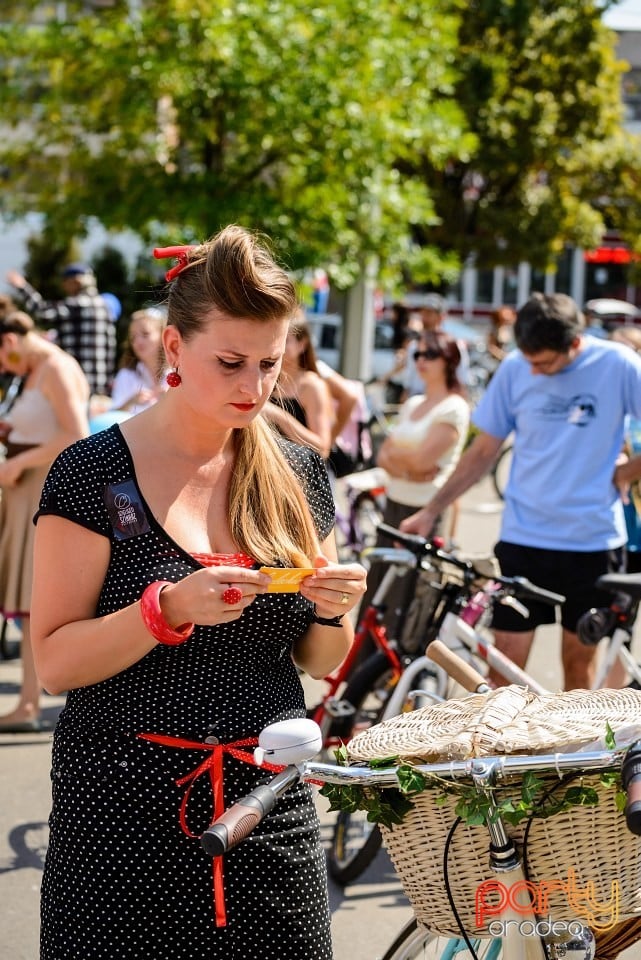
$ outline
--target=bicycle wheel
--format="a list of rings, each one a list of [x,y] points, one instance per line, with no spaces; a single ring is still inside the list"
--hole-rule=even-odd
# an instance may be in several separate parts
[[[465,942],[458,938],[447,938],[432,933],[418,924],[415,918],[406,924],[381,960],[455,960],[473,960],[474,955],[470,952]],[[478,960],[498,960],[502,953],[502,942],[497,939],[471,939],[474,951]]]
[[[352,505],[350,513],[351,539],[355,552],[358,556],[365,548],[375,546],[378,527],[383,520],[384,501],[382,495],[378,496],[367,491],[363,491],[357,497]]]
[[[356,879],[374,859],[382,843],[381,833],[377,825],[368,821],[364,811],[347,812],[339,811],[334,826],[331,845],[328,851],[328,872],[335,882],[344,886]],[[395,684],[395,675],[385,654],[379,651],[366,660],[356,672],[346,688],[342,699],[353,705],[354,711],[351,716],[341,718],[341,727],[337,735],[346,740],[360,730],[378,722],[385,708],[389,695]],[[338,729],[334,726],[332,732]]]
[[[382,845],[382,836],[378,825],[367,820],[365,811],[358,811],[351,813],[340,811],[337,816],[332,837],[332,844],[328,852],[328,873],[340,887],[345,887],[362,874],[373,861]]]
[[[505,491],[509,477],[512,460],[512,446],[506,446],[501,452],[491,471],[491,478],[496,493],[499,499],[503,500]]]
[[[341,812],[337,814],[332,837],[332,843],[328,853],[328,871],[333,880],[344,887],[361,875],[374,859],[382,844],[382,837],[378,826],[368,820],[365,811]],[[387,657],[381,652],[377,652],[364,663],[347,686],[343,699],[354,706],[349,737],[383,719],[389,698],[396,685],[397,677],[391,669]],[[421,697],[435,691],[439,681],[436,672],[427,669],[417,676],[413,684],[413,694]]]

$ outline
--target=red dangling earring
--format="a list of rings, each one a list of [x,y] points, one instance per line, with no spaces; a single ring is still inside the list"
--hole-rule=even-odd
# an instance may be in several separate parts
[[[166,381],[169,387],[175,388],[181,385],[182,379],[176,367],[176,369],[167,373],[166,377]]]

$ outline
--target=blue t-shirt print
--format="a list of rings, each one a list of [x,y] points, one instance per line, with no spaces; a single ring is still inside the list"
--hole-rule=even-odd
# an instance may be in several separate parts
[[[585,426],[597,416],[598,400],[596,396],[591,394],[579,394],[568,399],[561,396],[551,396],[547,398],[542,410],[542,416],[546,419],[563,421],[580,427]]]

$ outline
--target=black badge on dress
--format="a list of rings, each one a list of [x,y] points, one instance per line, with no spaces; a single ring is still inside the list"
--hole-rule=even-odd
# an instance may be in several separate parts
[[[148,520],[144,510],[140,495],[132,479],[129,479],[121,483],[108,485],[105,490],[105,500],[107,509],[116,539],[123,540],[146,533],[150,528]]]

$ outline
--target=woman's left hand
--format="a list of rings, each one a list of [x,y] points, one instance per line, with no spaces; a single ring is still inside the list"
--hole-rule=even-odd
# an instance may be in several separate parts
[[[317,556],[314,561],[315,573],[301,581],[300,593],[314,604],[317,614],[322,617],[331,618],[348,613],[359,604],[366,589],[366,569],[358,563],[342,564],[328,561],[324,556]]]

